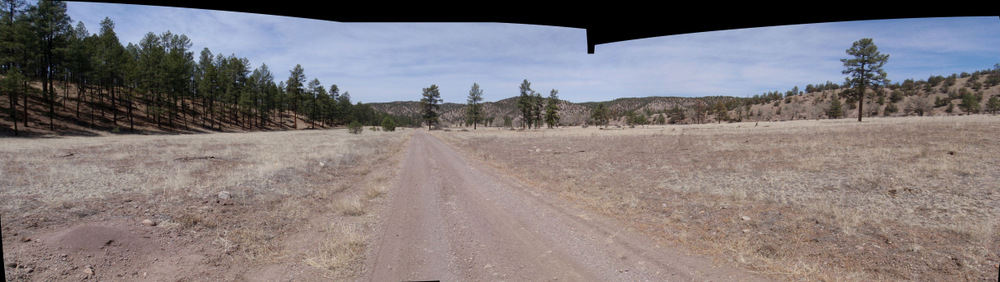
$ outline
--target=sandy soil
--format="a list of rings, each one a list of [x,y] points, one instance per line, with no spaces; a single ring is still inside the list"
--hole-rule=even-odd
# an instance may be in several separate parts
[[[753,280],[760,278],[726,265],[714,265],[710,260],[685,254],[679,250],[656,244],[651,240],[600,215],[537,193],[535,189],[502,174],[481,163],[469,160],[436,138],[419,130],[413,136],[399,176],[401,181],[394,188],[383,226],[376,235],[366,267],[365,279],[373,281],[430,280],[461,281],[504,280],[620,281]]]

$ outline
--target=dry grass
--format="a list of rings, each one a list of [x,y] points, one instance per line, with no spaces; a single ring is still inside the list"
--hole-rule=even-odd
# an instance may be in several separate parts
[[[58,225],[77,220],[98,220],[115,216],[156,219],[160,228],[184,230],[184,234],[207,238],[222,250],[252,263],[271,263],[287,259],[289,251],[282,241],[296,232],[318,228],[307,224],[313,218],[322,216],[328,238],[314,238],[328,248],[347,248],[356,253],[358,236],[344,236],[337,228],[374,220],[360,216],[368,213],[372,203],[386,193],[395,177],[398,159],[393,157],[404,148],[411,133],[404,130],[395,132],[365,132],[360,135],[350,134],[345,130],[327,130],[179,135],[83,137],[40,139],[0,139],[0,211],[3,215],[5,241],[11,231],[9,223]],[[356,275],[361,264],[354,265],[356,258],[349,260],[351,271],[342,271],[342,263],[338,263],[337,275]]]
[[[336,278],[350,277],[361,271],[364,261],[364,254],[368,245],[367,238],[359,226],[330,224],[326,229],[328,235],[312,252],[305,260],[306,263],[314,267],[327,271],[327,277]]]
[[[878,279],[901,280],[974,280],[995,278],[1000,236],[996,203],[1000,202],[1000,119],[996,116],[979,115],[956,117],[870,118],[861,123],[851,120],[834,120],[661,126],[627,129],[568,128],[522,132],[492,129],[469,132],[434,132],[440,137],[465,149],[468,153],[545,190],[616,217],[656,237],[781,278],[819,280],[859,280]]]

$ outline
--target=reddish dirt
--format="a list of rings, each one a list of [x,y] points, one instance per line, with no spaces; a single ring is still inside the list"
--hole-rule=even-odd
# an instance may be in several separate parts
[[[726,265],[714,265],[709,259],[686,255],[680,250],[658,245],[648,238],[619,225],[614,221],[562,202],[558,198],[541,195],[529,186],[495,171],[484,164],[468,160],[444,143],[423,131],[414,132],[399,176],[401,180],[393,190],[385,221],[380,233],[376,234],[366,267],[365,279],[373,281],[429,280],[511,280],[534,281],[544,280],[597,281],[757,280],[762,278]]]

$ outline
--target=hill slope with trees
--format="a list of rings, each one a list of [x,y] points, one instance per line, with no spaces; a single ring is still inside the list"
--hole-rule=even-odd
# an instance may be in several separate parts
[[[255,66],[247,58],[213,52],[209,49],[191,50],[192,42],[183,34],[149,32],[137,43],[122,44],[115,32],[115,23],[106,17],[96,33],[92,33],[82,22],[74,23],[66,13],[66,3],[61,1],[40,1],[34,6],[19,0],[4,0],[0,13],[0,105],[3,116],[0,126],[3,135],[74,134],[93,135],[111,132],[158,133],[238,131],[316,128],[325,128],[357,122],[375,127],[386,118],[362,103],[352,103],[350,94],[333,84],[326,88],[318,78],[309,78],[299,64],[291,70],[287,78],[280,77],[264,63]]]
[[[62,1],[41,1],[35,6],[18,0],[4,0],[0,17],[0,135],[78,134],[97,135],[111,132],[132,133],[184,133],[329,128],[355,123],[366,126],[378,126],[389,118],[397,126],[416,127],[424,123],[419,102],[352,103],[350,93],[334,84],[325,85],[317,78],[310,78],[299,64],[290,71],[287,78],[278,75],[265,63],[256,64],[234,54],[226,56],[208,49],[191,50],[192,42],[183,34],[148,32],[140,42],[122,45],[116,35],[114,22],[109,17],[102,21],[97,33],[93,33],[81,22],[73,24]],[[557,99],[555,88],[548,99],[530,89],[528,79],[523,84],[525,93],[496,101],[476,101],[476,124],[487,126],[524,127],[523,119],[528,118],[536,128],[545,121],[557,126],[605,125],[675,124],[742,121],[771,121],[831,118],[858,118],[858,112],[865,116],[937,115],[999,112],[1000,63],[995,68],[918,80],[909,79],[866,90],[859,111],[857,98],[843,85],[831,82],[743,97],[653,97],[621,98],[599,102],[574,103]],[[437,126],[474,126],[468,116],[470,104],[445,102],[438,105]],[[594,110],[603,108],[602,116],[595,120]]]
[[[843,85],[829,82],[809,85],[801,89],[795,86],[785,92],[775,91],[744,97],[717,96],[703,97],[647,97],[619,98],[607,101],[575,103],[560,99],[558,113],[561,126],[595,125],[592,113],[601,103],[606,107],[610,126],[621,126],[651,124],[687,124],[748,121],[778,121],[808,119],[857,118],[858,101],[845,94],[846,89]],[[1000,63],[995,68],[945,76],[937,75],[922,79],[907,79],[901,82],[893,82],[878,90],[868,90],[863,106],[864,117],[984,114],[1000,114]],[[509,127],[520,127],[522,118],[517,105],[518,98],[511,89],[513,97],[491,102],[481,102],[485,121],[480,125],[491,126],[504,126],[503,120],[510,119]],[[459,127],[468,126],[465,116],[467,105],[463,103],[445,102],[440,107],[442,126]],[[410,116],[419,122],[418,102],[369,103],[375,111],[397,116]]]

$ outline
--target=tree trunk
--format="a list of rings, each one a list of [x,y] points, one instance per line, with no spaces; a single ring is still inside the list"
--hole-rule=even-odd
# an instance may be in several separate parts
[[[102,118],[105,117],[104,109],[103,104],[104,106],[104,101],[101,89],[105,89],[106,86],[104,82],[100,82],[100,86],[98,88],[97,94],[98,98],[98,102],[97,106],[100,110]]]
[[[54,117],[55,115],[54,110],[54,106],[56,95],[54,91],[52,81],[50,77],[49,85],[50,84],[49,88],[49,92],[48,96],[50,100],[49,101],[49,107],[50,127],[50,131],[54,131]]]
[[[14,129],[14,135],[17,136],[18,134],[18,128],[16,114],[16,94],[17,90],[15,89],[10,89],[9,97],[10,103],[10,116],[11,116]]]
[[[133,103],[131,96],[132,98],[134,94],[131,89],[130,91],[130,95],[129,96],[126,100],[127,106],[128,116],[130,127],[130,131],[134,133],[133,111],[132,113]]]
[[[24,117],[23,124],[26,129],[28,126],[28,101],[28,91],[26,90],[23,94],[24,105],[23,110],[23,115]],[[22,89],[29,89],[27,79],[23,82]]]
[[[864,88],[861,88],[861,90],[859,94],[858,95],[859,99],[858,104],[858,122],[860,122],[862,121],[863,111],[863,106],[864,92]]]
[[[83,90],[83,81],[81,80],[78,85],[77,101],[76,112],[76,118],[79,119],[80,117],[80,107],[83,101],[84,97],[82,92]]]
[[[111,88],[109,92],[109,97],[111,104],[111,110],[113,114],[113,125],[117,127],[117,117],[118,119],[117,110],[115,97],[116,85],[118,83],[112,83]]]

